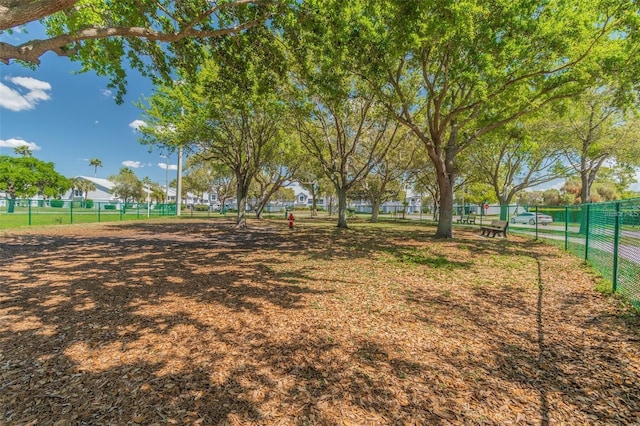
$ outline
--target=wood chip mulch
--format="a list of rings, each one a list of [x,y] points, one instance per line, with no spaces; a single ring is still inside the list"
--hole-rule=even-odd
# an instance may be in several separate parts
[[[358,223],[343,231],[327,223],[299,220],[291,231],[284,220],[249,221],[249,228],[236,231],[229,220],[180,220],[63,226],[0,232],[0,425],[155,425],[188,424],[243,425],[625,425],[640,424],[640,338],[637,315],[619,300],[595,291],[597,279],[578,259],[556,248],[522,238],[482,238],[473,230],[457,230],[454,240],[434,240],[434,228],[414,226],[378,227]]]

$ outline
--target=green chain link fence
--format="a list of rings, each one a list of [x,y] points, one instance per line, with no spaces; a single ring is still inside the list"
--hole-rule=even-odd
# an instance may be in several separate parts
[[[476,226],[504,215],[510,221],[509,232],[547,241],[586,260],[612,284],[613,290],[640,307],[640,198],[613,202],[565,206],[501,206],[499,215],[486,215],[480,208]],[[176,215],[176,204],[119,203],[107,202],[17,199],[13,200],[1,199],[0,204],[0,229],[28,226],[133,220]],[[552,222],[546,224],[539,220],[531,220],[531,215],[521,222],[517,215],[521,213],[545,214],[552,217]],[[396,220],[405,219],[404,207],[400,207],[386,215],[381,215],[381,220]],[[431,215],[419,212],[407,212],[406,219],[431,222]],[[192,209],[183,212],[184,216],[211,215],[210,211],[202,212]],[[458,211],[461,216],[468,212]]]
[[[552,216],[553,222],[544,225],[540,219],[533,224],[512,223],[516,215],[511,215],[510,232],[532,236],[557,245],[587,261],[606,279],[612,283],[612,290],[630,301],[636,306],[640,307],[640,198],[620,201],[556,207],[538,206],[523,209],[531,213],[544,214]]]
[[[0,204],[0,229],[13,228],[25,226],[40,226],[45,225],[102,222],[133,220],[176,215],[176,204],[168,204],[124,203],[106,202],[53,200],[41,200],[19,199],[11,200],[1,199]]]

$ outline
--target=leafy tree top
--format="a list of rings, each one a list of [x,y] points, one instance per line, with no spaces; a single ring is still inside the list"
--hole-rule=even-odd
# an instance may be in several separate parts
[[[90,0],[28,1],[0,0],[0,31],[13,31],[28,23],[40,20],[45,26],[48,38],[41,40],[33,39],[21,44],[0,43],[0,61],[6,63],[16,60],[33,66],[39,64],[41,55],[50,51],[60,56],[67,56],[82,63],[82,71],[91,70],[111,78],[110,86],[118,90],[116,101],[120,103],[126,90],[126,59],[130,68],[137,69],[147,76],[169,80],[174,68],[190,65],[194,71],[201,46],[209,43],[212,38],[235,34],[264,22],[274,11],[279,2],[271,0],[219,0],[215,1],[187,0],[177,2],[164,0]]]
[[[23,197],[31,197],[39,194],[44,196],[51,197],[57,196],[71,188],[71,182],[66,178],[55,171],[53,163],[39,160],[31,156],[17,157],[13,157],[4,155],[0,157],[0,190],[5,191],[10,198]]]

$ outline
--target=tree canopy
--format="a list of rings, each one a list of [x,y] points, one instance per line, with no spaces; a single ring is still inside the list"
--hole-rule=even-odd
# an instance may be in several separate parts
[[[109,179],[114,185],[112,189],[113,194],[117,196],[124,201],[125,206],[127,202],[137,200],[139,201],[145,199],[145,194],[142,181],[140,181],[132,170],[127,167],[120,168],[119,174],[110,176]]]
[[[615,87],[611,95],[618,110],[637,105],[640,37],[637,1],[585,0],[546,2],[523,0],[469,0],[433,2],[397,0],[234,0],[169,2],[162,0],[95,0],[23,2],[0,0],[0,30],[12,30],[36,19],[42,19],[50,39],[13,46],[0,42],[0,61],[20,60],[36,65],[43,52],[52,51],[81,62],[84,69],[110,76],[121,97],[125,90],[127,67],[139,70],[158,84],[145,109],[148,119],[142,142],[174,149],[181,145],[232,170],[239,200],[239,222],[251,183],[258,178],[255,195],[263,200],[268,192],[265,177],[276,171],[294,171],[298,138],[291,137],[294,123],[301,143],[314,157],[339,198],[338,226],[346,226],[346,193],[387,160],[386,153],[396,150],[393,136],[407,131],[420,143],[415,157],[424,165],[414,180],[417,188],[432,195],[438,222],[436,237],[451,238],[454,195],[461,185],[476,190],[491,185],[496,193],[488,197],[508,203],[518,191],[558,175],[557,139],[567,147],[567,161],[577,164],[580,135],[566,131],[562,137],[553,136],[543,118],[531,129],[537,113],[564,101],[564,125],[588,113],[589,95],[607,102],[603,87]],[[634,144],[620,142],[622,125],[633,121],[628,116],[607,120],[615,149]],[[615,159],[620,170],[638,158],[633,149],[612,155],[607,147],[607,159]],[[474,157],[486,169],[484,185],[468,173]],[[588,150],[598,169],[605,162],[597,150],[605,145],[602,139]],[[305,172],[302,182],[314,183],[320,179]],[[582,189],[588,191],[593,180],[582,180]]]
[[[41,195],[47,197],[53,197],[60,196],[62,193],[71,188],[71,182],[66,178],[55,171],[53,163],[39,160],[31,156],[14,157],[3,155],[0,158],[0,190],[6,193],[9,199],[13,200],[19,197],[31,197],[37,195]]]
[[[0,61],[6,63],[15,60],[32,65],[39,64],[41,56],[47,52],[53,52],[60,56],[67,56],[82,63],[83,71],[92,70],[111,79],[111,87],[116,88],[118,92],[116,100],[120,103],[126,90],[127,72],[126,64],[152,78],[168,80],[178,67],[195,69],[200,47],[209,43],[211,39],[240,32],[263,22],[272,14],[278,2],[269,0],[252,0],[214,1],[186,0],[177,2],[161,0],[44,0],[30,1],[0,0],[0,31],[22,31],[21,25],[40,20],[45,26],[48,38],[40,40],[36,38],[17,45],[0,41]]]

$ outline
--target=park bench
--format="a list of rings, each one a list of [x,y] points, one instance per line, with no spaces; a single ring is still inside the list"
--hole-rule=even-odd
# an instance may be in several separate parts
[[[456,222],[460,223],[475,224],[476,222],[476,215],[475,213],[471,213],[465,216],[462,216],[456,220],[458,221]]]
[[[501,234],[506,238],[507,234],[508,221],[494,220],[488,225],[481,225],[481,236],[490,236],[495,237],[496,235]]]

